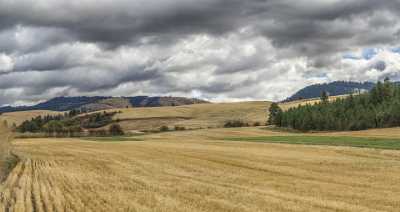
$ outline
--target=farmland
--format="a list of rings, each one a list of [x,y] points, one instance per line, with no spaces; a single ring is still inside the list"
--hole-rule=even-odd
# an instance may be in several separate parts
[[[180,126],[186,129],[191,129],[214,128],[223,127],[226,121],[233,120],[240,120],[248,124],[253,125],[256,123],[261,124],[265,124],[267,117],[267,109],[271,103],[264,101],[256,101],[252,102],[222,103],[188,105],[171,107],[149,107],[127,108],[105,110],[108,112],[119,112],[114,117],[114,121],[117,121],[126,132],[134,132],[146,130],[158,130],[161,126],[166,126],[172,129],[176,126]],[[64,114],[61,112],[56,112],[43,110],[37,111],[23,111],[19,112],[5,113],[0,116],[0,121],[7,121],[10,126],[14,123],[18,125],[27,120],[30,120],[38,116],[55,115]],[[102,111],[92,112],[97,113]]]
[[[400,179],[400,155],[399,151],[359,148],[320,146],[228,141],[223,139],[234,136],[244,138],[266,136],[292,136],[292,133],[285,133],[258,128],[242,128],[240,129],[212,129],[178,132],[173,132],[136,136],[131,139],[127,138],[105,140],[53,139],[27,139],[15,141],[17,153],[23,156],[23,161],[14,170],[4,185],[0,201],[0,210],[13,209],[12,211],[311,211],[396,211],[400,206],[397,198],[400,194],[400,187],[396,186]],[[373,137],[377,132],[365,132]],[[393,128],[389,132],[398,132],[400,129]],[[339,135],[329,134],[330,138]]]
[[[110,137],[14,139],[14,152],[20,157],[20,161],[0,187],[0,212],[7,211],[27,212],[68,211],[396,211],[399,207],[400,183],[400,128],[379,129],[351,132],[334,132],[302,133],[283,131],[265,127],[221,128],[226,120],[240,119],[251,124],[266,121],[269,102],[245,102],[239,103],[204,104],[174,107],[152,108],[133,108],[123,109],[114,117],[127,131],[154,129],[162,125],[172,127],[178,125],[185,126],[187,130],[161,133],[139,133],[132,136]],[[28,117],[22,112],[2,117],[10,123],[10,117],[17,117],[20,121]],[[298,103],[284,103],[283,107],[296,106]],[[47,114],[45,110],[37,114]]]
[[[184,106],[172,107],[140,108],[132,108],[117,110],[123,112],[116,115],[115,119],[120,121],[121,126],[127,131],[136,130],[151,130],[157,129],[164,125],[172,128],[175,126],[183,126],[188,129],[213,128],[222,127],[227,120],[241,120],[252,125],[257,122],[264,124],[267,119],[267,109],[271,102],[260,102],[221,103],[188,105]]]

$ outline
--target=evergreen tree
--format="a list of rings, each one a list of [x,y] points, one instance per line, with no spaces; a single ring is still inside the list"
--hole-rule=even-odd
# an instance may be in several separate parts
[[[313,105],[303,105],[295,108],[291,108],[284,112],[277,112],[277,105],[271,106],[270,111],[272,115],[269,120],[278,126],[292,128],[305,131],[312,130],[362,130],[372,128],[379,128],[400,126],[400,87],[392,83],[387,78],[383,83],[379,81],[376,85],[370,92],[344,98],[339,98],[331,102],[327,101],[329,95],[321,94],[321,102]]]
[[[322,91],[321,96],[321,101],[324,102],[328,102],[329,100],[329,95],[327,91]]]
[[[110,135],[115,136],[119,136],[124,135],[124,132],[122,128],[119,124],[113,124],[109,127],[109,131]]]
[[[276,103],[272,103],[270,107],[269,106],[269,111],[268,124],[271,125],[281,125],[282,119],[282,111],[278,104]]]

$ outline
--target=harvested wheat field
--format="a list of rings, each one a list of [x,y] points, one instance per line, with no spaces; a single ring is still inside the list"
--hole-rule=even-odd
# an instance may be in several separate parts
[[[14,170],[5,183],[0,198],[0,211],[168,211],[357,211],[397,211],[400,206],[400,151],[340,147],[314,146],[225,141],[221,139],[227,136],[245,136],[276,135],[280,133],[253,128],[234,130],[207,130],[166,133],[126,139],[97,142],[74,139],[38,139],[16,140],[16,148],[19,155],[23,155],[22,162]]]

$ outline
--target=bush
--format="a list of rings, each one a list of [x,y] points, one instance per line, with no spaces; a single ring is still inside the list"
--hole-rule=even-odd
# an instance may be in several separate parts
[[[112,136],[120,136],[125,134],[122,128],[119,124],[112,124],[109,128],[109,134]]]
[[[160,131],[163,132],[169,131],[169,130],[168,126],[164,126],[166,125],[160,127]]]
[[[89,136],[95,137],[99,136],[97,137],[104,137],[108,136],[108,131],[103,129],[99,129],[101,130],[89,130]]]
[[[260,122],[256,122],[252,125],[256,127],[261,126],[261,123]]]
[[[186,130],[186,128],[182,126],[175,126],[175,131],[182,131]]]
[[[247,127],[249,126],[249,124],[244,122],[241,120],[229,120],[231,121],[227,121],[224,125],[225,128],[232,128]]]

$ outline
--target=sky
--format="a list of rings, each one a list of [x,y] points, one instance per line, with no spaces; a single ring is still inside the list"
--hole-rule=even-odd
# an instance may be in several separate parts
[[[72,0],[68,1],[52,0],[0,0],[0,105],[15,105],[30,104],[59,96],[103,95],[108,96],[134,96],[138,95],[195,97],[213,101],[282,100],[307,85],[341,80],[364,81],[377,81],[389,76],[393,80],[400,80],[400,0],[205,0]]]

